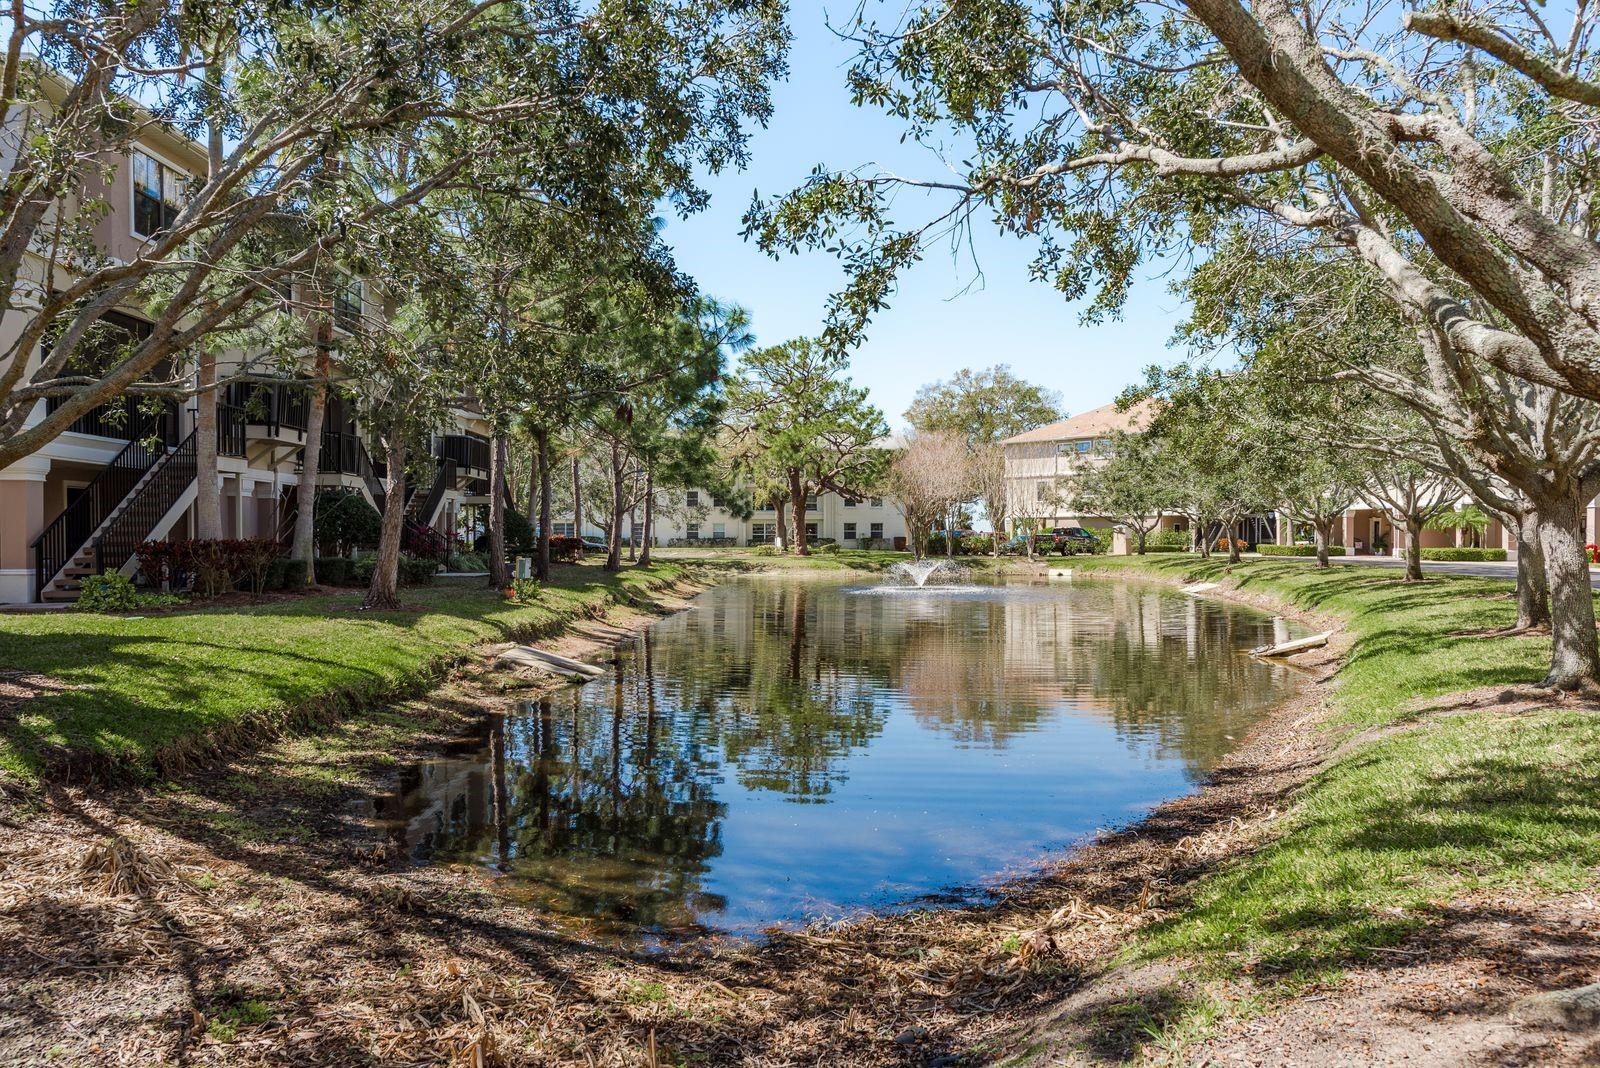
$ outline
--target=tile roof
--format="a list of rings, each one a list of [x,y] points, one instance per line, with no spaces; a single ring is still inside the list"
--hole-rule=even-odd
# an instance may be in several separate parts
[[[1147,399],[1136,404],[1126,412],[1119,412],[1115,403],[1086,411],[1072,417],[1029,430],[1004,440],[1001,444],[1017,444],[1062,441],[1094,437],[1103,437],[1117,431],[1135,430],[1146,424],[1155,402]]]

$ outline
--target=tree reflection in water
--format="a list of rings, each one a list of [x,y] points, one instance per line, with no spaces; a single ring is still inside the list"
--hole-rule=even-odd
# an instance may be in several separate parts
[[[500,887],[554,913],[621,930],[668,936],[714,927],[748,931],[770,922],[965,885],[1177,792],[1216,761],[1263,710],[1290,691],[1292,676],[1242,655],[1272,633],[1268,617],[1168,593],[1115,584],[971,590],[970,595],[876,596],[830,584],[753,582],[723,586],[621,649],[614,673],[490,724],[481,748],[409,769],[398,793],[378,805],[414,862],[468,861],[505,873]]]

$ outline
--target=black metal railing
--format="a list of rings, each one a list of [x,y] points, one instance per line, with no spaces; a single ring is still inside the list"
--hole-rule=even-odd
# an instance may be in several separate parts
[[[318,469],[320,473],[334,473],[362,475],[371,472],[371,464],[360,436],[353,433],[330,430],[323,430],[321,437]]]
[[[44,589],[71,560],[84,548],[86,543],[151,468],[168,451],[165,445],[141,438],[130,441],[113,459],[81,492],[31,543],[35,566],[35,596],[41,596]]]
[[[244,409],[248,425],[263,427],[268,436],[278,437],[286,430],[303,434],[309,425],[310,385],[306,380],[295,379],[279,384],[240,382],[229,384],[226,393],[227,403]]]
[[[99,573],[119,569],[128,563],[141,543],[147,540],[159,521],[172,509],[195,480],[197,473],[195,437],[192,431],[177,447],[160,459],[144,483],[131,495],[94,539],[93,546],[95,571]]]
[[[128,441],[151,438],[169,446],[176,443],[178,424],[176,405],[167,404],[152,412],[147,402],[126,396],[108,404],[95,407],[77,418],[66,430],[73,432]],[[69,398],[51,396],[47,401],[47,411],[53,413],[66,404]]]
[[[218,404],[217,409],[217,454],[221,456],[243,458],[246,454],[246,417],[244,408],[229,404]]]
[[[439,463],[436,475],[428,494],[424,497],[413,497],[408,506],[408,516],[424,525],[430,525],[448,490],[456,481],[456,466],[453,461],[444,460]]]
[[[283,488],[278,500],[278,518],[276,534],[280,544],[289,545],[293,543],[295,529],[299,513],[299,500],[298,487],[290,486]]]
[[[488,439],[474,434],[441,435],[436,446],[435,455],[441,461],[454,461],[458,468],[486,471],[490,470],[490,443]]]

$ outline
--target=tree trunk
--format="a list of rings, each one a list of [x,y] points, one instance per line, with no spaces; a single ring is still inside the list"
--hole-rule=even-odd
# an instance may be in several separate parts
[[[311,586],[316,584],[315,562],[314,514],[323,427],[325,422],[327,385],[331,372],[324,324],[319,330],[314,379],[310,387],[302,467],[297,488],[297,512],[291,557],[306,564],[306,585]]]
[[[398,610],[398,564],[402,539],[405,504],[404,495],[406,472],[406,443],[403,425],[397,420],[384,437],[387,469],[385,480],[385,504],[381,526],[381,534],[371,582],[362,605],[362,609]]]
[[[1420,542],[1423,526],[1422,518],[1414,514],[1404,516],[1404,524],[1407,541],[1405,558],[1406,562],[1405,582],[1418,582],[1424,580]]]
[[[535,431],[536,460],[538,467],[538,479],[539,493],[536,574],[541,582],[547,582],[550,577],[550,543],[553,507],[550,468],[549,434],[547,428],[539,427]]]
[[[947,560],[953,560],[955,553],[955,531],[956,525],[953,510],[951,514],[947,515],[946,519],[945,542]]]
[[[532,522],[539,516],[538,502],[542,484],[547,472],[538,454],[535,450],[530,457],[529,482],[527,496],[526,514]]]
[[[1516,584],[1517,616],[1516,629],[1523,630],[1548,628],[1551,623],[1550,594],[1543,553],[1538,536],[1539,519],[1531,513],[1523,517],[1517,532],[1517,580]]]
[[[1320,517],[1313,525],[1317,569],[1324,570],[1331,568],[1329,546],[1331,539],[1333,520]]]
[[[628,509],[629,530],[628,539],[628,558],[630,563],[636,563],[639,532],[637,506]]]
[[[1237,524],[1230,524],[1225,528],[1228,545],[1228,560],[1230,564],[1236,564],[1242,561],[1234,528]]]
[[[794,515],[794,535],[793,542],[797,556],[809,556],[809,548],[805,526],[806,492],[807,488],[799,472],[791,469],[788,477],[790,494]]]
[[[1149,531],[1141,526],[1136,528],[1136,555],[1146,555],[1146,539]]]
[[[786,513],[787,501],[781,497],[774,500],[775,513],[775,547],[780,551],[786,551],[789,541],[786,526]]]
[[[616,439],[611,442],[611,524],[608,533],[608,551],[605,569],[614,572],[619,571],[621,566],[621,523],[624,512],[623,465],[621,445]]]
[[[196,396],[195,443],[196,483],[195,515],[196,537],[203,540],[214,540],[222,537],[221,502],[218,467],[218,423],[216,383],[217,373],[216,356],[204,345],[199,358],[198,383],[199,391]]]
[[[502,591],[510,585],[511,575],[506,559],[505,521],[507,489],[506,482],[507,447],[504,435],[496,433],[491,446],[489,545],[489,588]]]
[[[654,521],[653,500],[654,491],[653,466],[647,464],[645,474],[645,484],[643,508],[643,538],[638,563],[642,568],[651,564],[651,551],[653,540],[653,525]]]
[[[1550,671],[1543,684],[1563,691],[1591,688],[1600,680],[1600,647],[1597,642],[1593,597],[1578,502],[1570,497],[1563,497],[1540,509],[1539,537],[1550,589],[1552,649]]]
[[[580,457],[575,453],[571,462],[571,470],[573,490],[574,537],[582,538],[583,519],[581,473]]]

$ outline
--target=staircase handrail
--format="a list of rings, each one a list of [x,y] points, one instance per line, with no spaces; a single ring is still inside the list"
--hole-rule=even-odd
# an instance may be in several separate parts
[[[41,596],[43,591],[84,547],[95,533],[151,469],[168,451],[164,444],[150,445],[148,439],[139,438],[130,440],[67,507],[30,542],[35,562],[35,597]]]

